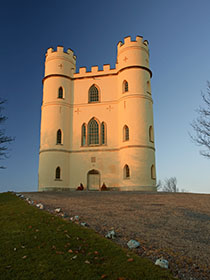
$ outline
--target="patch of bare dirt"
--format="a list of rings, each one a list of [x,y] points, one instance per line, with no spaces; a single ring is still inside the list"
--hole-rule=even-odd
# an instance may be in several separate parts
[[[81,221],[89,224],[94,230],[103,235],[113,228],[117,234],[116,242],[122,246],[127,247],[126,244],[130,239],[134,239],[140,242],[140,248],[135,250],[138,255],[149,258],[154,261],[161,256],[168,260],[172,272],[177,278],[187,280],[205,280],[210,279],[210,195],[183,193],[160,193],[122,192],[99,192],[73,191],[71,192],[48,192],[24,193],[24,195],[37,202],[41,202],[47,210],[53,210],[54,208],[61,207],[63,211],[71,217],[78,215]]]

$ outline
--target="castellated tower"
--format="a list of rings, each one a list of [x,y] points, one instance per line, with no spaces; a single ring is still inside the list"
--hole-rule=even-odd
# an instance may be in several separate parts
[[[65,54],[62,47],[58,46],[57,51],[53,51],[51,47],[46,53],[45,72],[45,76],[43,80],[43,98],[41,122],[40,149],[39,172],[39,188],[41,189],[46,186],[57,187],[59,182],[59,187],[68,186],[69,184],[70,173],[69,158],[70,145],[71,141],[70,137],[72,128],[72,117],[70,107],[73,102],[73,75],[75,71],[76,58],[70,48]],[[55,169],[59,166],[63,181],[53,181],[55,174],[54,176]]]
[[[76,65],[76,57],[70,48],[65,53],[62,47],[57,47],[57,52],[51,48],[47,50],[45,66],[45,76],[43,80],[43,98],[41,124],[39,169],[39,191],[56,190],[74,190],[81,184],[88,190],[100,190],[103,183],[108,188],[114,190],[123,190],[156,191],[155,153],[154,142],[153,103],[151,92],[150,80],[152,73],[149,67],[149,57],[148,42],[138,35],[133,42],[130,37],[124,38],[124,42],[119,42],[117,46],[117,60],[115,69],[110,69],[110,65],[104,65],[102,70],[98,70],[98,66],[93,66],[88,73],[85,67],[81,67],[78,73],[75,73]]]

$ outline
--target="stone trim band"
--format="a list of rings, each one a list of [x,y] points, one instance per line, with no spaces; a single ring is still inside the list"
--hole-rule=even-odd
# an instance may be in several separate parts
[[[98,77],[105,76],[117,75],[119,73],[125,70],[133,68],[131,69],[133,69],[137,68],[145,70],[149,72],[150,76],[151,79],[152,75],[152,71],[148,68],[144,66],[128,66],[126,67],[125,67],[119,70],[119,71],[115,73],[99,74],[87,76],[80,77],[76,77],[72,78],[66,75],[60,74],[51,74],[47,76],[42,79],[42,83],[44,83],[44,82],[47,78],[54,77],[61,77],[66,78],[72,80],[82,79]],[[88,75],[88,72],[85,73],[87,73]],[[91,73],[90,71],[89,74],[90,72]]]
[[[146,148],[151,149],[155,151],[155,148],[151,146],[143,145],[128,145],[130,146],[119,147],[121,148],[109,149],[99,149],[101,148],[93,149],[85,149],[72,151],[63,149],[45,149],[40,151],[39,153],[48,152],[53,152],[51,151],[60,152],[72,153],[89,152],[108,152],[106,151],[112,152],[119,151],[126,148]]]

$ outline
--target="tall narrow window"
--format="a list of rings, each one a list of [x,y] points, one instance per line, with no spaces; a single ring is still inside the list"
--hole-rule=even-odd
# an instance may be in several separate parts
[[[61,144],[62,142],[62,133],[60,129],[57,131],[57,144]]]
[[[129,129],[127,125],[126,124],[123,128],[123,141],[128,141],[129,139]]]
[[[126,179],[130,178],[130,170],[128,165],[126,164],[124,167],[124,178]]]
[[[61,171],[60,167],[57,167],[56,170],[55,175],[55,179],[60,179],[61,177]]]
[[[82,136],[81,145],[84,146],[86,145],[86,139],[87,133],[86,129],[86,125],[85,122],[82,126]]]
[[[155,173],[155,168],[153,164],[151,167],[151,178],[154,179],[156,178]]]
[[[106,144],[106,124],[103,122],[102,121],[101,128],[101,143],[102,145]]]
[[[154,142],[154,138],[153,129],[151,125],[149,128],[149,140],[150,142]]]
[[[123,92],[128,92],[129,87],[128,86],[128,82],[125,80],[124,79],[123,86]]]
[[[58,98],[63,99],[63,88],[61,86],[58,91]]]
[[[151,88],[150,81],[147,81],[147,91],[150,95],[151,93]]]
[[[89,97],[88,102],[90,103],[94,102],[98,102],[99,100],[99,92],[96,86],[94,85],[92,85],[89,90]]]
[[[94,119],[90,120],[90,121],[88,125],[88,144],[90,145],[99,144],[99,127],[98,122]]]

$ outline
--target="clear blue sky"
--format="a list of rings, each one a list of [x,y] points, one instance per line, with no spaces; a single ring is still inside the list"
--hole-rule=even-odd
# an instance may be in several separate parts
[[[44,69],[44,61],[47,48],[59,45],[73,49],[77,57],[77,67],[97,65],[110,64],[114,68],[116,56],[116,44],[129,34],[134,39],[136,35],[141,35],[150,42],[150,65],[153,72],[152,85],[152,91],[154,102],[155,135],[157,178],[162,179],[174,176],[178,179],[178,187],[194,192],[210,192],[210,160],[203,158],[199,153],[200,148],[191,142],[188,133],[191,129],[190,124],[196,116],[195,110],[202,103],[200,93],[206,89],[206,81],[210,79],[210,0],[150,0],[146,1],[139,0],[73,1],[69,0],[55,1],[16,1],[1,1],[0,12],[0,82],[0,97],[8,99],[4,110],[8,118],[5,128],[8,135],[17,137],[15,142],[10,145],[10,158],[1,162],[8,167],[4,170],[0,170],[0,191],[14,190],[19,191],[30,191],[37,190],[38,178],[39,141],[42,93],[42,81]]]

